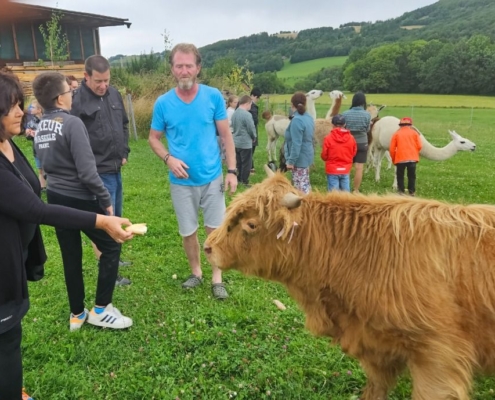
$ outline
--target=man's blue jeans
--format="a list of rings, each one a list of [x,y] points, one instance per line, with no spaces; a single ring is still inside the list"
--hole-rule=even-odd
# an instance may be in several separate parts
[[[118,173],[112,173],[100,174],[100,177],[104,185],[110,193],[112,204],[114,211],[114,215],[120,217],[122,216],[123,202],[123,190],[121,174],[120,172]]]
[[[328,174],[327,175],[327,185],[328,191],[337,190],[345,191],[350,192],[350,181],[349,174],[332,175]]]

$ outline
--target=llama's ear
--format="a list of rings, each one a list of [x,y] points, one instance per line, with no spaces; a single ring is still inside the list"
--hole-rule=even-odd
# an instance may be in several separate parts
[[[383,105],[378,108],[378,112],[385,108],[386,106],[387,105]]]
[[[453,139],[455,139],[460,137],[460,135],[455,131],[448,130],[450,135]]]

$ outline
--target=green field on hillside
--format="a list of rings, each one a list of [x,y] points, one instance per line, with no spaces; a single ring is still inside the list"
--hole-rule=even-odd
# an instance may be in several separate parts
[[[278,78],[283,79],[286,83],[291,84],[295,83],[299,79],[305,77],[310,74],[318,71],[324,68],[339,66],[343,65],[347,58],[347,55],[342,57],[329,57],[292,64],[288,61],[286,61],[282,70],[277,72]]]
[[[410,107],[413,113],[415,108],[465,108],[469,109],[474,108],[495,108],[495,98],[490,96],[445,95],[415,94],[366,94],[368,103],[372,103],[378,105],[387,105],[387,107]],[[279,95],[267,95],[265,96],[270,104],[290,104],[291,94],[283,94]],[[316,100],[316,105],[325,105],[329,106],[331,102],[329,95],[326,91],[320,98]],[[342,101],[342,109],[348,109],[352,101],[353,93],[345,93],[347,98]]]

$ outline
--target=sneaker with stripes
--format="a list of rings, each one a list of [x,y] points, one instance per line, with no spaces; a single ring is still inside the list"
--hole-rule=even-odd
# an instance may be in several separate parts
[[[133,323],[132,319],[122,315],[119,310],[110,303],[105,308],[101,313],[97,313],[94,308],[90,311],[88,316],[87,323],[97,326],[115,329],[124,329],[130,327]]]

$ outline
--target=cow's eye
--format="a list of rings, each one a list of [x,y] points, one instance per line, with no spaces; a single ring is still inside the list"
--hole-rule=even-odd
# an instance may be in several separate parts
[[[241,220],[241,224],[243,231],[247,233],[247,234],[251,234],[257,231],[259,225],[259,221],[258,220],[254,218],[250,218],[250,219],[242,221]]]

